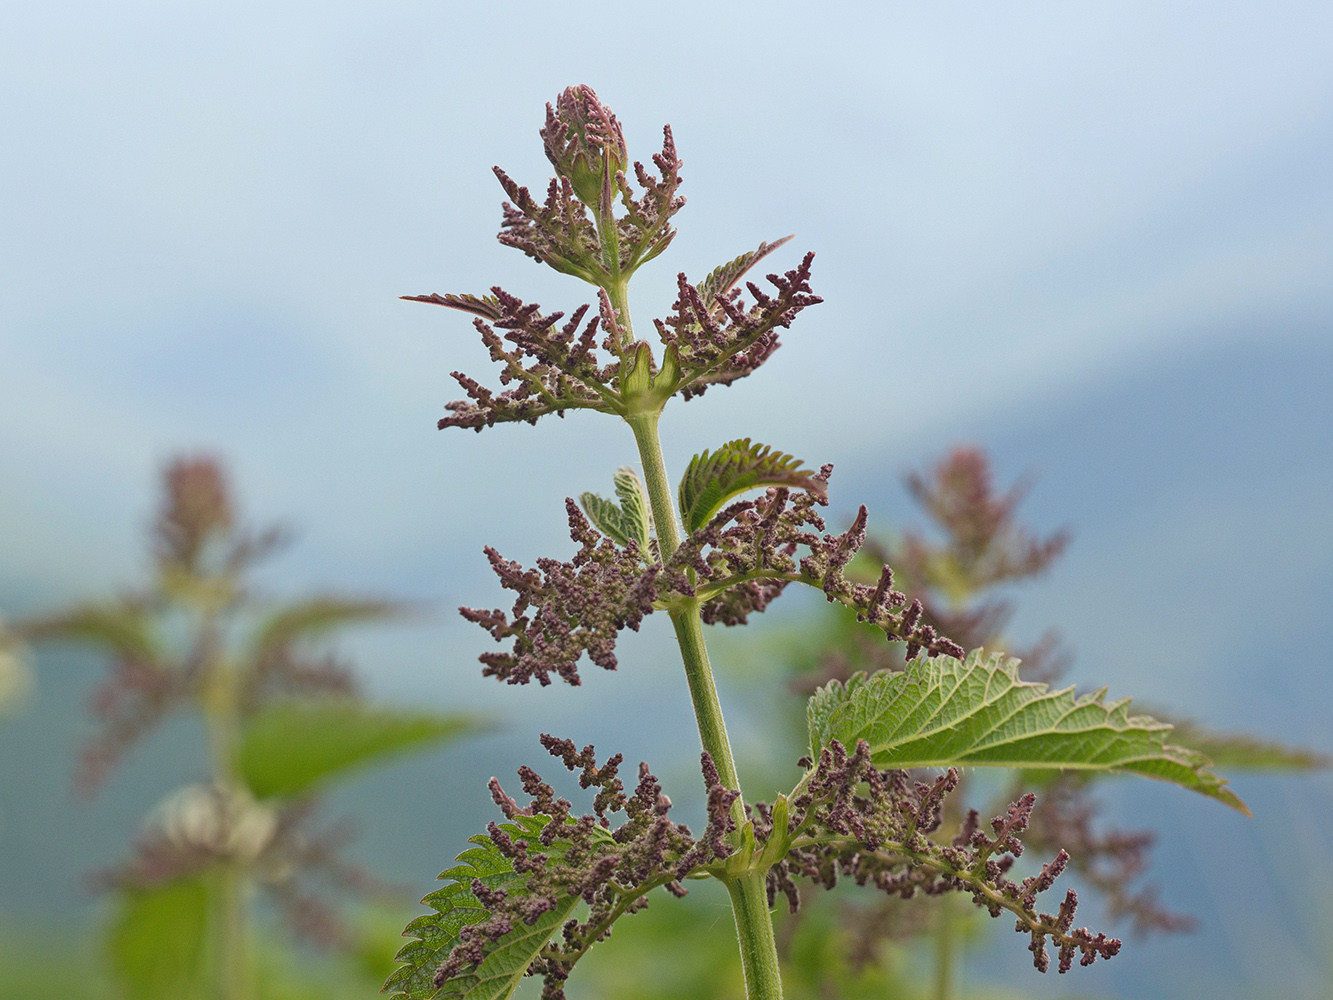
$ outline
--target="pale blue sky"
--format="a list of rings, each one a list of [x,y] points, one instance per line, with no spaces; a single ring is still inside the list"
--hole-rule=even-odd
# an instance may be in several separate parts
[[[322,555],[350,579],[429,579],[421,552],[448,559],[504,523],[534,515],[533,544],[560,530],[560,507],[497,496],[488,484],[512,461],[560,495],[586,488],[631,454],[624,429],[580,419],[484,435],[435,433],[453,367],[489,374],[466,318],[395,300],[403,292],[483,290],[496,282],[552,308],[577,305],[585,290],[493,242],[501,194],[488,169],[495,163],[538,186],[548,174],[536,135],[544,104],[567,82],[592,83],[625,121],[634,155],[647,159],[664,121],[673,123],[686,165],[680,240],[640,277],[634,304],[641,325],[668,305],[675,271],[697,275],[765,238],[798,233],[781,267],[812,247],[825,305],[804,315],[761,377],[669,413],[666,432],[673,459],[738,434],[755,434],[816,461],[872,453],[883,444],[982,420],[1002,423],[1100,378],[1198,348],[1225,329],[1263,334],[1275,316],[1330,314],[1333,255],[1333,9],[1322,3],[1146,3],[622,5],[600,20],[549,4],[49,2],[5,5],[0,28],[0,508],[6,515],[6,577],[61,588],[93,552],[111,580],[129,572],[129,548],[103,528],[143,515],[145,486],[164,454],[183,448],[217,448],[234,461],[254,509],[295,518]],[[468,508],[470,529],[448,524],[456,509]]]
[[[82,2],[21,0],[0,6],[0,603],[6,613],[134,580],[160,462],[179,449],[221,451],[255,520],[287,517],[302,534],[268,581],[284,592],[305,582],[405,594],[443,609],[428,627],[359,642],[377,691],[496,706],[526,734],[538,725],[652,758],[691,722],[659,621],[626,643],[621,676],[586,669],[585,689],[511,692],[479,678],[472,658],[487,642],[448,609],[501,599],[479,550],[486,542],[521,560],[567,552],[561,497],[601,486],[634,453],[627,430],[592,414],[475,434],[435,431],[456,368],[493,378],[466,317],[396,300],[403,293],[481,291],[497,283],[550,309],[577,306],[586,290],[495,243],[501,196],[491,164],[536,187],[549,175],[536,133],[546,102],[568,83],[591,83],[624,121],[633,156],[647,160],[669,120],[686,164],[679,240],[637,278],[633,303],[640,330],[669,306],[678,269],[696,277],[762,240],[796,232],[777,268],[813,248],[822,306],[804,313],[759,375],[668,411],[662,428],[670,464],[736,436],[754,436],[813,462],[836,461],[835,510],[871,499],[879,526],[903,520],[898,473],[962,434],[995,446],[1006,479],[1031,466],[1041,477],[1029,508],[1038,529],[1074,525],[1071,559],[1024,604],[1023,626],[1065,625],[1079,653],[1076,679],[1193,707],[1208,718],[1316,740],[1325,727],[1329,672],[1319,658],[1330,591],[1329,475],[1327,377],[1300,371],[1304,358],[1327,362],[1333,313],[1333,5],[1315,2],[900,3],[585,5],[433,3]],[[131,764],[113,825],[72,832],[111,853],[160,791]],[[1179,958],[1193,948],[1235,951],[1211,924],[1195,942],[1152,945],[1161,969],[1199,970]],[[599,717],[613,696],[651,700],[659,728]],[[766,723],[728,694],[737,743],[762,742]],[[33,844],[69,805],[49,788],[50,810],[32,810]],[[1278,658],[1251,619],[1309,644]],[[1185,802],[1165,844],[1182,851],[1195,814]],[[70,725],[66,692],[45,690],[42,710]],[[1228,817],[1198,820],[1238,843]],[[1292,372],[1311,375],[1288,400]],[[32,757],[56,751],[20,741]]]

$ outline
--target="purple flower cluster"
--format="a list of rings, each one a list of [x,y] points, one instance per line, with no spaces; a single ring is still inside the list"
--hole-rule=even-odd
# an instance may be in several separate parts
[[[632,354],[648,364],[654,377],[660,373],[645,343],[637,347],[624,335],[629,323],[614,313],[605,291],[625,282],[639,266],[662,253],[676,236],[670,220],[686,201],[679,193],[681,164],[669,126],[664,127],[663,149],[652,157],[657,177],[636,160],[632,170],[637,190],[627,176],[628,153],[620,123],[589,86],[568,87],[548,111],[541,133],[547,157],[556,170],[542,203],[497,166],[494,171],[510,200],[504,203],[500,241],[561,272],[576,276],[600,288],[600,321],[608,336],[601,345],[614,356],[610,364],[600,363],[594,355],[597,316],[579,331],[588,306],[581,306],[562,327],[555,327],[564,313],[542,316],[535,305],[525,305],[496,287],[489,296],[431,294],[403,297],[470,312],[493,361],[502,364],[501,383],[509,387],[497,393],[461,372],[451,373],[468,397],[446,404],[450,414],[438,422],[440,427],[459,426],[479,430],[499,422],[526,421],[575,408],[592,408],[614,413],[624,413],[615,381]],[[771,294],[748,282],[749,304],[736,286],[752,266],[784,243],[785,239],[761,246],[718,268],[696,287],[679,274],[677,299],[669,319],[655,321],[666,351],[661,371],[670,373],[660,388],[662,399],[679,390],[687,401],[715,384],[728,385],[756,369],[778,346],[778,333],[803,309],[821,301],[808,286],[813,253],[784,275],[770,274]]]
[[[545,123],[540,132],[548,159],[559,175],[549,182],[545,202],[539,206],[531,194],[496,167],[495,172],[512,203],[506,203],[500,241],[555,269],[604,287],[612,277],[628,277],[638,266],[664,251],[676,234],[668,221],[686,202],[678,193],[681,165],[670,127],[664,125],[662,150],[651,158],[659,174],[655,179],[639,161],[633,163],[633,174],[643,194],[637,195],[625,172],[629,156],[619,121],[587,85],[566,88],[553,107],[548,103]],[[596,212],[604,225],[614,225],[616,258],[607,260],[605,244],[584,206]],[[625,213],[613,219],[613,206],[618,200]]]
[[[811,490],[770,489],[758,499],[731,504],[681,544],[665,566],[646,561],[633,540],[623,549],[591,527],[573,499],[566,499],[571,537],[581,547],[570,563],[544,557],[530,570],[486,547],[486,554],[503,587],[518,594],[509,614],[500,609],[460,608],[461,615],[485,628],[497,641],[514,640],[510,651],[483,653],[484,674],[513,684],[550,683],[552,673],[578,686],[577,662],[584,654],[604,669],[616,669],[615,644],[620,629],[636,630],[657,605],[698,598],[705,623],[744,624],[751,613],[760,612],[793,581],[820,588],[829,599],[855,608],[859,617],[883,630],[889,639],[906,642],[908,658],[921,651],[962,657],[963,650],[922,620],[922,605],[892,588],[892,571],[885,565],[875,586],[848,581],[844,571],[865,540],[865,507],[844,534],[827,534],[817,507],[828,504],[824,492],[832,467],[826,464],[813,478]]]
[[[606,333],[601,346],[617,357],[622,347],[619,328],[603,292],[601,311],[584,321],[590,307],[581,305],[562,325],[563,311],[544,316],[536,303],[526,303],[496,286],[491,296],[453,295],[404,296],[408,300],[437,304],[475,315],[474,323],[493,361],[502,364],[501,385],[513,387],[496,393],[461,372],[450,373],[468,395],[466,399],[450,402],[446,407],[452,414],[439,420],[438,427],[468,427],[479,431],[498,422],[526,421],[532,423],[545,414],[587,407],[615,413],[603,386],[613,381],[620,369],[619,359],[603,364],[596,350],[599,325]]]
[[[980,830],[976,811],[972,810],[951,842],[943,845],[927,836],[940,828],[944,798],[958,786],[958,774],[954,768],[930,782],[914,781],[906,771],[879,771],[871,765],[868,745],[862,740],[851,755],[836,741],[823,750],[804,788],[790,803],[785,834],[791,844],[788,854],[767,873],[770,905],[779,892],[786,896],[793,913],[801,902],[795,879],[804,878],[829,889],[843,876],[905,899],[954,891],[970,893],[975,903],[997,917],[1006,910],[1016,916],[1016,930],[1030,934],[1035,967],[1044,972],[1049,966],[1047,940],[1058,950],[1058,971],[1068,972],[1077,953],[1083,966],[1117,954],[1122,942],[1072,926],[1078,896],[1070,889],[1054,915],[1036,912],[1037,896],[1051,887],[1070,859],[1063,849],[1035,874],[1015,882],[1007,874],[1024,849],[1017,836],[1027,828],[1036,797],[1027,793],[991,822],[993,837]],[[756,805],[756,836],[766,840],[774,835],[774,809]]]
[[[572,772],[577,771],[581,788],[596,789],[592,812],[574,819],[571,802],[562,798],[531,768],[523,765],[518,772],[530,802],[522,808],[491,778],[491,794],[509,823],[488,825],[490,842],[521,878],[497,890],[474,878],[470,892],[488,913],[482,921],[460,928],[457,941],[435,973],[436,987],[477,967],[503,938],[522,925],[530,926],[569,897],[579,897],[591,907],[585,920],[567,919],[557,940],[546,944],[529,967],[526,974],[544,976],[543,1000],[564,1000],[563,985],[575,963],[608,932],[617,918],[647,907],[647,893],[661,886],[677,897],[687,894],[680,880],[732,853],[724,837],[735,828],[731,809],[738,793],[723,788],[711,758],[705,753],[701,762],[708,795],[708,827],[697,841],[688,828],[669,819],[670,802],[646,764],[640,764],[635,792],[628,795],[618,773],[624,758],[617,753],[599,767],[591,744],[579,751],[571,741],[542,734],[541,744]],[[624,813],[624,823],[611,829],[611,815]]]
[[[855,609],[860,619],[881,628],[891,640],[905,641],[909,659],[922,649],[931,654],[963,655],[963,649],[922,621],[922,605],[893,588],[893,571],[885,565],[875,586],[849,581],[844,572],[865,541],[866,508],[861,506],[851,526],[841,534],[827,534],[825,521],[816,508],[828,505],[825,488],[833,467],[825,464],[812,479],[817,488],[810,490],[770,489],[758,499],[733,503],[684,541],[672,561],[695,574],[694,594],[708,595],[701,610],[705,622],[732,625],[745,624],[750,613],[762,611],[792,581],[822,589],[829,601],[837,601]]]
[[[528,684],[534,677],[543,685],[548,685],[553,672],[574,686],[580,683],[576,663],[585,652],[595,664],[611,671],[618,665],[613,649],[620,629],[636,630],[656,599],[660,565],[644,566],[635,542],[622,549],[593,529],[573,499],[566,499],[571,538],[581,546],[571,562],[540,558],[535,569],[526,569],[487,546],[486,553],[503,587],[518,594],[508,618],[502,610],[459,609],[464,617],[483,626],[497,640],[514,639],[510,652],[482,654],[483,676],[494,676],[511,684]]]
[[[1164,908],[1158,901],[1156,887],[1133,885],[1148,869],[1151,848],[1157,836],[1151,831],[1099,830],[1095,828],[1096,808],[1088,783],[1077,775],[1063,774],[1044,787],[1041,801],[1034,810],[1028,842],[1043,848],[1059,845],[1072,853],[1071,866],[1085,882],[1105,896],[1108,913],[1114,919],[1129,917],[1136,933],[1190,931],[1198,924],[1194,918]]]
[[[779,346],[779,328],[788,328],[796,315],[805,308],[823,301],[811,291],[809,283],[814,253],[806,253],[799,266],[780,275],[772,274],[765,276],[777,293],[771,296],[751,281],[745,284],[754,302],[747,304],[735,284],[751,266],[787,240],[761,245],[759,249],[719,269],[697,288],[682,273],[678,275],[678,293],[670,318],[655,321],[662,342],[675,354],[682,374],[681,391],[684,400],[703,394],[710,385],[729,385],[757,369]]]

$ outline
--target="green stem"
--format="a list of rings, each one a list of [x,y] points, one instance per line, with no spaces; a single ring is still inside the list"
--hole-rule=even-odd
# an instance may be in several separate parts
[[[952,1000],[954,993],[954,974],[957,930],[950,899],[942,899],[937,910],[937,923],[935,935],[936,965],[934,1000]]]
[[[670,614],[684,665],[690,695],[703,748],[709,753],[718,770],[720,781],[726,788],[740,790],[740,783],[704,641],[697,602],[691,602],[688,606]],[[739,796],[733,809],[739,825],[745,822],[744,805]]]
[[[214,919],[217,971],[216,994],[220,1000],[248,1000],[251,994],[249,980],[249,957],[247,953],[248,909],[248,881],[243,872],[230,865],[219,873],[217,882],[218,904]]]
[[[740,793],[740,784],[704,641],[698,599],[683,603],[670,612],[686,673],[688,685],[703,749],[711,756],[724,786]],[[731,899],[745,977],[747,1000],[783,1000],[776,943],[766,900],[764,870],[753,870],[726,881]],[[628,408],[625,417],[634,433],[645,477],[661,560],[664,564],[682,543],[673,493],[666,471],[657,428],[662,403],[644,405],[646,400],[625,399]],[[627,281],[620,275],[618,237],[612,205],[609,167],[605,176],[597,226],[602,245],[605,266],[612,279],[603,286],[612,307],[618,312],[617,322],[625,331],[620,347],[623,373],[626,350],[635,343],[628,302]],[[739,794],[732,809],[739,829],[747,822],[743,798]]]
[[[702,746],[712,757],[724,786],[739,791],[740,784],[703,636],[698,600],[679,604],[670,614],[682,657]],[[756,870],[727,881],[741,954],[748,1000],[782,1000],[782,989],[776,943],[766,899],[764,872]],[[635,433],[662,559],[665,563],[680,545],[681,538],[672,491],[667,477],[657,427],[660,410],[633,414],[625,418]],[[743,800],[739,795],[734,807],[738,825],[746,823]]]
[[[210,745],[214,782],[225,791],[228,809],[232,808],[237,793],[243,789],[236,772],[236,757],[241,725],[240,698],[241,676],[221,652],[220,629],[212,609],[205,612],[201,626],[200,644],[208,663],[202,704]],[[211,922],[215,982],[213,993],[220,1000],[248,1000],[252,996],[248,947],[250,878],[237,859],[227,858],[216,875],[215,889],[217,894]]]
[[[724,786],[739,790],[739,780],[705,644],[697,600],[681,603],[670,615],[684,665],[691,698],[703,747],[712,757]],[[669,559],[680,544],[681,537],[657,430],[658,412],[635,414],[626,418],[634,432],[644,470],[646,485],[663,562]],[[744,819],[743,805],[738,801],[739,816]]]
[[[766,897],[765,874],[759,871],[753,871],[727,884],[731,900],[741,954],[747,999],[756,1000],[781,1000],[783,993],[776,942]]]

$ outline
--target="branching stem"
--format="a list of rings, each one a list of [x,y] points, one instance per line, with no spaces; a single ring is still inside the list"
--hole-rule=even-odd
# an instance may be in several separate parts
[[[724,786],[740,791],[740,784],[703,636],[697,599],[671,609],[670,616],[679,646],[703,748],[711,755]],[[775,939],[765,894],[764,871],[752,871],[728,882],[745,976],[747,1000],[781,1000],[782,990]],[[659,411],[627,415],[637,443],[663,561],[678,548],[681,538],[671,487],[667,476],[657,428]],[[738,798],[734,806],[738,826],[745,822],[743,799]],[[613,299],[613,304],[622,309],[622,324],[626,324],[627,310]]]

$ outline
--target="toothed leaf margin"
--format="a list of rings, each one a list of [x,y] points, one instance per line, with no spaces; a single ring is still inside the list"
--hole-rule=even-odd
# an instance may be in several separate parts
[[[1128,771],[1197,791],[1248,815],[1247,807],[1210,768],[1213,762],[1202,753],[1165,742],[1172,726],[1147,716],[1130,716],[1128,698],[1107,703],[1104,688],[1078,697],[1072,687],[1053,691],[1044,684],[1019,681],[1016,659],[974,650],[963,661],[947,655],[913,659],[902,672],[884,671],[826,685],[810,699],[808,710],[810,745],[814,757],[834,739],[851,746],[866,739],[875,765],[890,768],[985,766]]]
[[[825,491],[824,484],[816,479],[813,473],[802,468],[800,460],[761,444],[752,444],[749,438],[730,441],[714,452],[705,451],[691,459],[679,486],[678,499],[683,522],[688,533],[704,526],[730,499],[751,489],[773,486],[785,486],[809,491],[822,496]]]

